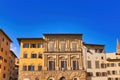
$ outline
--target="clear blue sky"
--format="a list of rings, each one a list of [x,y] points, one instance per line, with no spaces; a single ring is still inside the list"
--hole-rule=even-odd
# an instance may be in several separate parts
[[[17,41],[16,38],[21,37],[42,37],[42,33],[82,33],[83,35],[83,41],[88,43],[92,43],[105,44],[105,51],[108,52],[114,52],[116,47],[116,38],[119,38],[120,41],[120,0],[0,0],[0,28],[2,28],[8,35],[13,41],[12,47],[15,51],[18,57],[19,55],[19,46]]]

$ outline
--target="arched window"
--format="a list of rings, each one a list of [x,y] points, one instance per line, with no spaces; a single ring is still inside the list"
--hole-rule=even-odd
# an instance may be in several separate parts
[[[80,80],[76,77],[74,77],[73,80]]]
[[[49,77],[48,80],[54,80],[54,78],[53,77]]]

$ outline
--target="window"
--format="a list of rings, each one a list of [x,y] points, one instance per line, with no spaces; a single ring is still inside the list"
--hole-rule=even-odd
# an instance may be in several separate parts
[[[98,68],[99,68],[99,61],[95,61],[95,67]]]
[[[4,42],[4,38],[2,38],[3,43]]]
[[[115,67],[115,64],[113,63],[111,63],[111,67]]]
[[[8,45],[8,42],[6,42],[6,45]]]
[[[31,54],[31,58],[37,58],[37,54],[33,53]]]
[[[102,76],[107,76],[106,72],[102,72]]]
[[[42,60],[42,54],[38,54],[38,58],[41,58]]]
[[[111,64],[107,63],[107,67],[110,67],[110,65]]]
[[[95,49],[95,53],[99,52],[98,51],[98,49]]]
[[[110,78],[108,78],[108,80],[113,80]]]
[[[42,70],[42,66],[40,64],[38,67],[38,71],[41,71]]]
[[[51,42],[49,44],[49,51],[54,51],[54,44],[55,43]]]
[[[32,44],[31,43],[30,48],[36,48],[36,44]]]
[[[101,66],[101,68],[106,68],[106,64],[102,63]]]
[[[3,58],[4,57],[0,56],[0,60],[3,60]]]
[[[102,60],[105,58],[101,57]]]
[[[49,62],[48,66],[49,64],[48,69],[51,70],[55,70],[55,62],[53,61],[49,61]]]
[[[72,70],[78,70],[79,65],[78,67],[78,61],[72,61]]]
[[[99,53],[103,53],[103,49],[99,49]]]
[[[60,49],[61,51],[65,51],[65,43],[61,43],[61,48]]]
[[[4,59],[4,62],[7,63],[7,61],[8,60]]]
[[[34,71],[34,66],[30,65],[28,67],[28,71]]]
[[[23,58],[27,58],[27,53],[24,53],[23,56]]]
[[[6,78],[6,74],[3,74],[3,78]]]
[[[118,78],[115,78],[115,80],[118,80]]]
[[[90,50],[91,49],[87,48],[87,52],[90,52]]]
[[[110,75],[111,75],[110,71],[107,71],[107,74]]]
[[[61,61],[60,64],[60,70],[66,70],[67,68],[67,61]]]
[[[39,43],[38,46],[38,48],[42,48],[43,46],[43,45]]]
[[[118,63],[118,66],[120,66],[120,63]]]
[[[24,65],[22,70],[25,71],[27,71],[27,66]]]
[[[6,67],[4,65],[4,70],[6,70]]]
[[[96,76],[101,76],[101,73],[100,72],[96,72]]]
[[[115,75],[116,73],[116,71],[112,71],[112,74]]]
[[[50,77],[46,80],[54,80],[54,78],[52,77]]]
[[[23,46],[23,48],[29,48],[29,44],[28,43],[24,43]]]
[[[35,78],[35,80],[39,80],[39,78]]]
[[[72,79],[74,80],[79,80],[76,78],[76,77]]]
[[[72,43],[72,51],[77,51],[77,43]]]
[[[1,52],[3,52],[3,48],[1,48]]]
[[[93,76],[93,73],[91,72],[87,72],[87,76],[89,77]]]
[[[87,61],[87,67],[90,68],[91,68],[91,61]]]

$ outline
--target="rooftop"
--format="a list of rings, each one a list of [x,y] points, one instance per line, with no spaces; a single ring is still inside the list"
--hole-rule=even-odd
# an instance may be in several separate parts
[[[12,41],[2,29],[0,29],[0,33],[1,31],[10,41],[11,43]]]

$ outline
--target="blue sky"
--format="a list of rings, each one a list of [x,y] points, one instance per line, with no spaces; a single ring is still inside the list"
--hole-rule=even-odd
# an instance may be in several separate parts
[[[116,41],[117,37],[120,41],[120,0],[0,0],[0,28],[2,28],[8,35],[13,41],[12,48],[15,52],[18,57],[19,55],[19,45],[16,39],[16,38],[21,37],[42,37],[42,33],[82,33],[83,35],[83,41],[88,43],[92,43],[105,44],[105,51],[108,52],[115,52],[116,46]]]

